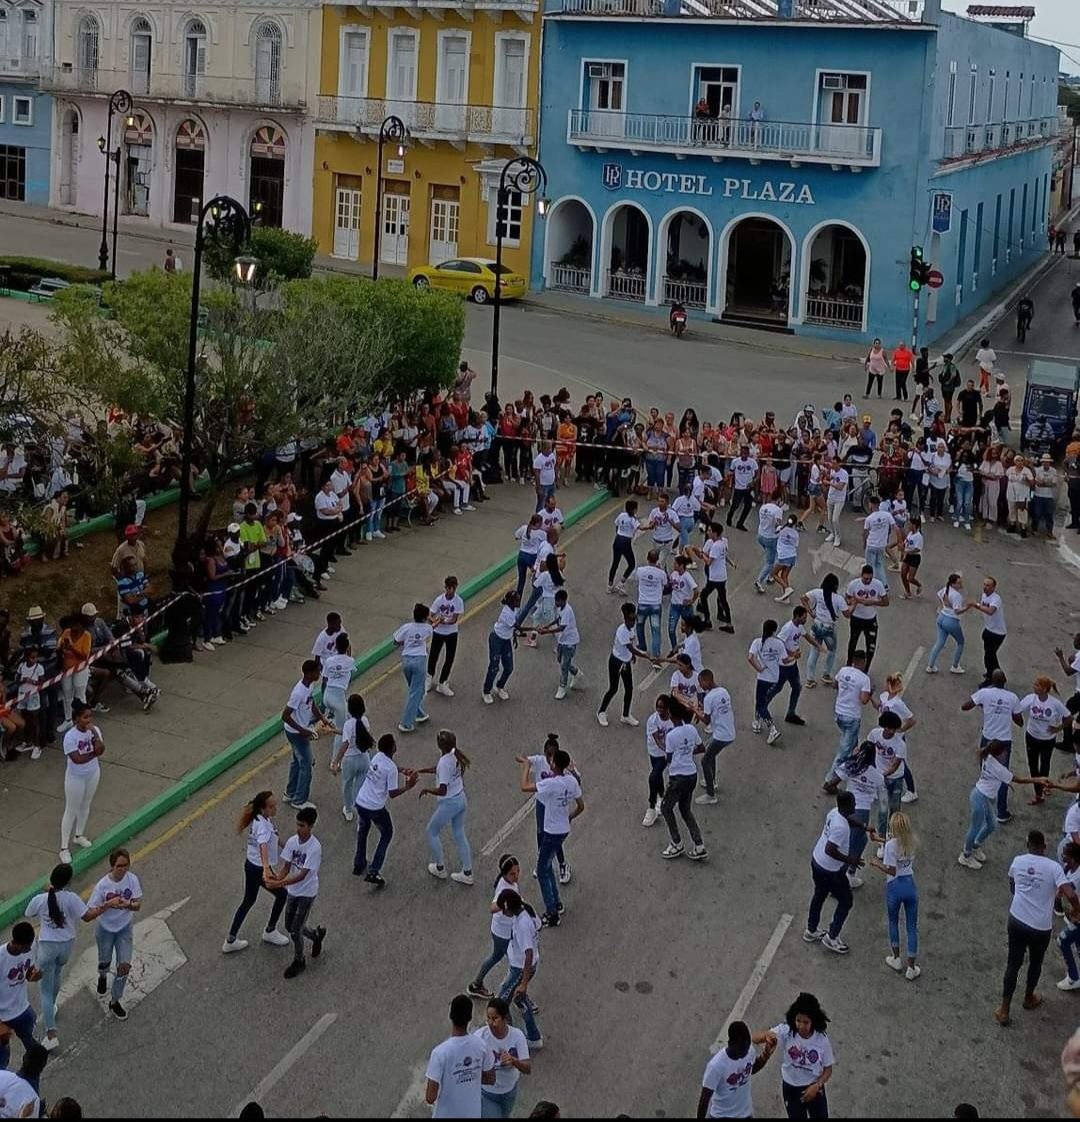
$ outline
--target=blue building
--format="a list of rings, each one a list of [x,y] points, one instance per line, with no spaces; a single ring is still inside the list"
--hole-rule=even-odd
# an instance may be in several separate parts
[[[1044,249],[1057,110],[1058,51],[1026,39],[1024,21],[991,25],[941,12],[939,0],[549,0],[544,23],[540,155],[548,173],[552,203],[533,240],[533,288],[564,289],[594,298],[661,306],[676,301],[723,320],[829,338],[884,338],[892,345],[912,332],[912,301],[907,282],[910,249],[917,244],[945,278],[941,289],[923,291],[919,340],[934,339],[1023,272]]]
[[[39,77],[50,56],[51,28],[51,5],[39,0],[0,0],[0,199],[48,205],[50,184],[52,118],[53,104],[51,96],[39,90]]]

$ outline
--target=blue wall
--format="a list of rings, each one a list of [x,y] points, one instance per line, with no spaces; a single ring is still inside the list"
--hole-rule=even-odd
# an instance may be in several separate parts
[[[603,216],[616,204],[635,201],[647,211],[652,221],[651,296],[664,251],[659,234],[665,216],[681,207],[694,206],[712,224],[710,306],[717,303],[725,226],[743,216],[765,215],[785,225],[793,237],[793,316],[800,316],[805,238],[820,224],[834,220],[854,227],[870,247],[867,336],[880,335],[894,341],[910,333],[911,302],[907,287],[907,262],[911,244],[933,245],[947,282],[931,306],[936,318],[924,328],[927,339],[940,335],[1033,261],[1040,249],[1030,238],[1031,202],[1022,251],[1018,231],[1021,184],[1043,183],[1051,168],[1051,149],[1044,147],[941,175],[948,59],[958,59],[957,123],[967,124],[971,59],[980,59],[977,122],[985,120],[987,68],[994,63],[996,103],[1003,102],[1005,69],[1013,72],[1012,119],[1019,71],[1039,74],[1031,116],[1052,116],[1057,84],[1049,81],[1044,102],[1042,74],[1057,75],[1056,51],[955,17],[943,16],[941,29],[763,27],[706,20],[547,19],[544,30],[540,149],[554,203],[569,195],[583,199],[594,212],[593,277],[608,265],[599,260]],[[567,142],[567,111],[583,105],[584,60],[626,61],[624,112],[688,116],[693,106],[692,71],[698,66],[740,66],[739,115],[743,120],[755,100],[761,100],[767,120],[805,122],[816,118],[818,71],[869,72],[869,126],[883,129],[880,168],[832,170],[831,166],[729,157],[719,162],[690,148],[681,159],[673,155],[627,151],[624,140],[606,152],[582,151]],[[930,189],[954,192],[952,232],[930,243]],[[695,178],[693,193],[627,188],[630,171]],[[781,182],[809,188],[813,204],[754,199],[768,181],[779,196]],[[968,210],[968,232],[959,308],[956,299],[959,225],[962,210]],[[542,288],[546,261],[543,223],[533,239],[533,285]],[[1009,187],[1017,191],[1014,243],[1006,264],[1004,247]],[[978,290],[971,292],[978,202],[984,203]],[[996,195],[1004,192],[996,276],[990,277]],[[851,339],[852,332],[792,322],[799,333]],[[623,179],[615,190],[604,187],[604,165],[620,165]],[[1026,120],[1029,92],[1025,88],[1021,117]]]
[[[26,148],[26,203],[47,206],[49,202],[51,163],[51,146],[53,99],[50,95],[38,91],[31,83],[0,82],[0,96],[3,100],[3,121],[0,125],[0,145]],[[32,98],[32,123],[28,125],[17,125],[13,123],[15,96]]]

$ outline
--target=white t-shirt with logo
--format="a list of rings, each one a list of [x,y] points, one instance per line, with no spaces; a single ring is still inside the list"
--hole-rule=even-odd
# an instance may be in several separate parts
[[[702,547],[702,551],[708,560],[708,580],[718,582],[726,582],[728,578],[727,569],[728,543],[725,538],[707,540]],[[1077,673],[1078,681],[1080,681],[1080,672]]]
[[[983,616],[983,628],[990,633],[1005,636],[1007,632],[1002,600],[999,594],[995,593],[983,594],[980,598],[980,602],[983,607],[993,609],[993,614]]]
[[[261,867],[262,861],[259,847],[264,843],[267,847],[268,862],[272,868],[277,865],[279,852],[279,839],[277,831],[272,819],[259,814],[251,822],[249,826],[246,847],[246,860],[252,864]]]
[[[816,588],[809,591],[806,595],[812,615],[813,622],[828,627],[833,627],[847,609],[847,605],[843,597],[837,593],[833,593],[831,598],[833,611],[836,615],[831,614],[822,589]]]
[[[29,1006],[26,975],[33,966],[34,955],[30,950],[14,955],[9,952],[7,943],[0,943],[0,1022],[9,1023],[25,1011]]]
[[[428,623],[409,622],[400,626],[393,634],[395,642],[402,645],[401,657],[422,657],[428,654],[428,642],[433,632],[432,626]]]
[[[837,717],[854,718],[861,717],[862,705],[861,694],[871,692],[871,681],[865,673],[853,667],[843,667],[835,676],[837,695],[835,706],[835,713]]]
[[[546,833],[564,835],[570,832],[570,810],[582,793],[578,780],[571,774],[566,773],[537,780],[536,800],[544,806],[544,829]]]
[[[867,535],[865,544],[867,549],[883,549],[887,546],[894,526],[894,522],[891,512],[880,510],[876,510],[864,519],[864,529]]]
[[[734,741],[736,734],[734,715],[729,691],[725,687],[716,686],[705,694],[702,706],[710,727],[712,740],[728,743]]]
[[[287,703],[287,707],[291,712],[293,722],[299,727],[306,730],[310,730],[314,722],[314,712],[312,695],[315,683],[307,684],[301,679],[291,690]]]
[[[734,489],[739,490],[749,489],[758,470],[758,462],[751,458],[740,457],[733,460],[730,465],[730,470],[734,478]]]
[[[788,620],[781,627],[778,633],[779,640],[783,643],[788,658],[800,651],[801,641],[805,634],[805,627],[796,623],[792,620]]]
[[[319,886],[319,870],[321,866],[322,852],[321,842],[311,833],[305,842],[301,842],[297,834],[293,834],[288,840],[282,850],[281,859],[293,866],[290,874],[305,868],[308,874],[301,880],[286,887],[287,895],[295,897],[313,898],[317,895]]]
[[[667,574],[663,569],[648,564],[639,566],[632,572],[631,577],[637,579],[638,585],[638,602],[640,607],[647,607],[658,606],[662,604],[663,593],[667,582]]]
[[[846,499],[849,477],[848,472],[843,468],[838,468],[830,473],[828,499],[828,503],[843,503]]]
[[[780,665],[787,653],[785,645],[776,635],[763,639],[759,637],[751,643],[748,653],[750,657],[755,657],[762,664],[762,668],[756,672],[756,680],[776,683],[779,679],[779,673]]]
[[[311,653],[312,657],[324,660],[336,654],[336,641],[338,636],[343,633],[342,628],[332,633],[323,628],[317,635],[312,647]]]
[[[783,517],[783,512],[780,506],[771,502],[766,502],[759,507],[758,518],[759,522],[758,531],[758,536],[767,540],[772,540],[777,538],[779,530],[779,524]]]
[[[881,713],[888,712],[894,712],[903,722],[908,720],[914,715],[900,695],[890,696],[886,690],[879,694],[879,709]]]
[[[697,585],[692,575],[688,572],[680,572],[676,570],[670,574],[669,581],[671,592],[671,605],[676,606],[683,606],[690,603]]]
[[[1009,913],[1011,917],[1031,928],[1042,931],[1050,931],[1053,925],[1053,904],[1059,887],[1069,882],[1063,868],[1055,861],[1043,855],[1021,854],[1014,858],[1009,869],[1009,875],[1014,887]]]
[[[877,615],[877,606],[866,602],[886,597],[887,591],[881,581],[873,577],[869,583],[864,582],[861,577],[853,580],[849,583],[846,590],[847,596],[852,598],[856,603],[852,611],[852,617],[867,620],[875,619]]]
[[[370,763],[369,768],[356,796],[356,806],[365,810],[374,811],[382,809],[388,801],[390,791],[397,790],[399,775],[398,770],[392,759],[381,752],[376,752]]]
[[[617,660],[626,663],[631,662],[633,658],[631,647],[635,640],[635,634],[633,630],[622,623],[616,630],[613,643],[612,654]]]
[[[517,615],[516,610],[504,604],[493,627],[493,631],[497,637],[506,640],[512,639],[515,631]]]
[[[580,636],[573,608],[568,604],[557,610],[557,622],[563,629],[557,633],[557,643],[562,646],[577,646],[580,642]]]
[[[1053,729],[1060,727],[1064,718],[1068,715],[1068,708],[1059,698],[1049,693],[1044,702],[1034,693],[1030,693],[1020,700],[1020,711],[1025,714],[1025,732],[1033,738],[1043,740],[1052,740],[1055,736]]]
[[[48,892],[39,893],[30,900],[24,913],[27,919],[37,919],[39,923],[38,942],[69,942],[75,939],[78,927],[88,908],[79,895],[66,890],[55,891],[56,902],[64,918],[64,923],[58,926],[50,916],[48,908]]]
[[[552,486],[555,482],[555,474],[556,458],[553,453],[538,453],[533,460],[533,469],[541,486]]]
[[[795,527],[789,526],[784,526],[777,535],[777,561],[784,561],[793,562],[798,555],[799,533]]]
[[[1013,714],[1018,714],[1022,711],[1020,700],[1012,691],[991,686],[981,688],[971,695],[971,701],[982,710],[982,736],[989,740],[997,740],[1011,742],[1013,723],[1011,719]]]
[[[989,754],[981,761],[980,774],[976,784],[976,789],[987,798],[995,798],[1002,783],[1012,783],[1013,774],[995,757]]]
[[[514,1089],[518,1082],[521,1074],[517,1068],[510,1064],[503,1066],[500,1062],[501,1055],[505,1052],[522,1061],[530,1059],[527,1040],[522,1030],[512,1025],[507,1025],[507,1035],[500,1039],[494,1036],[489,1026],[485,1025],[472,1034],[480,1040],[493,1062],[496,1075],[495,1083],[487,1087],[490,1092],[496,1094],[504,1094]]]
[[[662,718],[655,710],[647,719],[645,740],[648,755],[657,758],[666,758],[666,749],[660,745],[666,745],[666,735],[673,727],[673,722],[667,718]]]
[[[91,752],[93,747],[92,741],[95,735],[101,739],[100,729],[94,725],[90,729],[83,731],[75,727],[68,730],[63,739],[63,750],[67,760],[67,774],[80,777],[95,774],[100,774],[100,760],[96,757],[85,763],[77,763],[73,761],[73,755]]]
[[[887,881],[892,881],[901,877],[913,877],[914,856],[902,852],[899,840],[894,837],[887,840],[884,847],[883,864],[896,868],[896,875],[887,875]]]
[[[697,770],[694,758],[695,750],[702,746],[702,740],[692,724],[683,724],[674,727],[666,734],[665,743],[666,753],[669,757],[668,771],[670,776],[696,776]]]
[[[24,1110],[29,1103],[32,1110],[24,1116],[37,1119],[40,1115],[41,1100],[29,1082],[13,1071],[0,1071],[0,1112],[0,1119],[14,1119],[22,1117]]]
[[[753,1067],[758,1055],[758,1049],[752,1044],[749,1050],[740,1060],[732,1059],[725,1048],[716,1053],[707,1063],[702,1079],[702,1087],[713,1092],[706,1115],[710,1118],[753,1118],[751,1082]]]
[[[349,685],[355,664],[352,656],[345,654],[336,654],[322,661],[322,674],[327,683],[327,688],[345,690]]]
[[[437,786],[446,785],[446,794],[438,797],[440,799],[454,797],[464,792],[462,769],[454,751],[450,751],[441,755],[436,765],[435,772],[435,778]]]
[[[436,1118],[479,1118],[481,1114],[481,1092],[482,1074],[493,1069],[495,1065],[491,1052],[475,1034],[447,1038],[431,1051],[424,1077],[438,1084],[439,1090],[432,1114]]]
[[[455,593],[452,597],[442,594],[437,596],[430,606],[430,610],[433,616],[443,617],[456,616],[459,620],[465,609],[463,598]],[[459,629],[459,622],[452,623],[441,623],[433,627],[434,634],[448,635],[457,633]]]
[[[639,527],[638,520],[627,512],[623,511],[616,517],[615,521],[616,535],[624,537],[633,538]]]
[[[868,810],[877,803],[885,786],[882,774],[875,766],[870,766],[857,773],[852,770],[853,759],[850,757],[837,765],[837,774],[845,783],[846,788],[854,797],[856,810]]]
[[[782,1081],[790,1086],[807,1087],[819,1079],[825,1067],[834,1066],[834,1057],[830,1040],[826,1034],[815,1032],[805,1039],[796,1032],[790,1029],[786,1023],[775,1025],[772,1030],[778,1038],[778,1051],[782,1059],[781,1069]]]
[[[658,506],[650,512],[649,521],[653,525],[652,535],[653,541],[659,544],[668,544],[674,541],[679,527],[679,517],[671,508],[661,511]]]
[[[141,900],[143,895],[140,880],[128,870],[118,882],[109,875],[105,875],[97,882],[88,902],[90,908],[102,907],[115,899],[126,901]],[[122,931],[133,924],[135,913],[129,909],[113,908],[106,908],[98,918],[97,923],[102,930],[114,933]]]
[[[836,872],[845,867],[845,863],[827,855],[825,847],[828,842],[832,842],[840,852],[845,854],[849,852],[851,828],[847,820],[838,809],[833,809],[827,814],[823,828],[812,854],[814,862],[821,868],[829,872]]]
[[[880,726],[875,726],[867,736],[867,740],[875,745],[875,765],[884,777],[891,772],[890,778],[897,779],[903,775],[903,768],[892,771],[892,765],[897,760],[904,761],[908,759],[906,742],[903,736],[899,731],[895,731],[891,737],[886,737],[885,732]]]

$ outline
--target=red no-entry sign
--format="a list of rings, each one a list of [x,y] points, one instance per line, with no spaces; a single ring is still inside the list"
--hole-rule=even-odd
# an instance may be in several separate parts
[[[939,270],[931,270],[928,275],[927,282],[928,286],[934,289],[940,288],[944,282],[944,276]]]

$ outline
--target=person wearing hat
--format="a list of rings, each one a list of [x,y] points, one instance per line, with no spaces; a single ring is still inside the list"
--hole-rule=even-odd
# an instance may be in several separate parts
[[[111,572],[115,578],[120,576],[124,560],[128,557],[135,557],[138,571],[145,571],[146,552],[144,543],[140,538],[140,528],[133,523],[126,526],[124,532],[124,540],[115,550],[110,563]]]
[[[1056,509],[1056,499],[1058,487],[1058,474],[1053,466],[1051,454],[1047,452],[1041,455],[1038,465],[1034,469],[1033,493],[1030,503],[1031,527],[1033,533],[1037,536],[1042,528],[1048,541],[1056,540],[1053,531]]]

